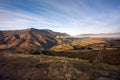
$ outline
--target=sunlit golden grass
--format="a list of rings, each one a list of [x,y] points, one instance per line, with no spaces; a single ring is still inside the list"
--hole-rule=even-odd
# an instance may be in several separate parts
[[[75,41],[71,44],[74,45],[86,46],[89,45],[102,43],[106,43],[107,42],[103,39],[97,38],[86,38],[81,40]]]

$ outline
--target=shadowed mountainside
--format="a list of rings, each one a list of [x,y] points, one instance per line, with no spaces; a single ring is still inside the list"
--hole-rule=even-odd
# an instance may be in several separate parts
[[[69,35],[65,33],[53,32],[53,31],[48,29],[44,29],[38,30],[39,29],[29,28],[31,29],[18,30],[4,31],[0,31],[0,50],[25,50],[29,49],[30,51],[30,49],[35,50],[48,49],[55,45],[64,43],[69,42],[69,40],[61,38],[57,38],[56,36],[69,36]]]

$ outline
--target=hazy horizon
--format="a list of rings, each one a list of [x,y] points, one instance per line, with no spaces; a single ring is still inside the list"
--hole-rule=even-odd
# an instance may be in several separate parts
[[[119,6],[120,2],[119,0],[0,0],[0,30],[15,30],[31,28],[44,29],[50,29],[57,32],[63,32],[67,33],[71,35],[86,34],[90,33],[94,34],[105,33],[116,33],[120,31],[120,4]]]

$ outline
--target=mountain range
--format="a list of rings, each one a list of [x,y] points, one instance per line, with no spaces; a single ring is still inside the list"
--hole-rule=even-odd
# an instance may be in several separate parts
[[[101,43],[101,39],[95,39],[98,38],[120,38],[120,33],[116,33],[100,34],[81,34],[74,37],[71,36],[66,33],[62,33],[53,31],[48,29],[40,29],[31,28],[27,29],[19,30],[14,30],[0,31],[0,51],[8,50],[15,51],[13,50],[17,51],[24,52],[28,51],[27,52],[35,50],[39,51],[42,50],[52,49],[57,48],[59,50],[63,48],[66,49],[71,48],[69,49],[74,49],[71,46],[67,45],[64,44],[72,44],[76,45],[81,44],[79,45],[85,44],[83,45],[90,43],[98,42],[100,41]],[[92,38],[82,39],[82,40],[80,39],[85,37],[95,37],[97,38]],[[102,41],[104,41],[103,39]],[[90,42],[91,41],[93,42]]]
[[[77,37],[90,37],[103,38],[120,38],[120,33],[102,33],[98,34],[81,34],[74,36]]]
[[[22,51],[33,50],[41,50],[48,49],[54,46],[55,45],[69,42],[69,40],[65,38],[58,38],[58,36],[69,36],[68,34],[64,33],[55,32],[51,30],[47,29],[39,29],[29,28],[31,29],[17,30],[12,30],[4,31],[0,31],[0,49],[1,51],[6,50],[17,50],[21,51],[22,49]]]

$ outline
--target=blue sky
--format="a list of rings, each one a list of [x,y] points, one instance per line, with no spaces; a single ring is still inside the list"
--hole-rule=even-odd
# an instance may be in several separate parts
[[[109,33],[120,32],[120,0],[0,0],[0,30],[14,30],[30,28],[45,29],[50,29],[54,31],[61,32],[65,32],[71,35],[75,35],[85,33]]]

